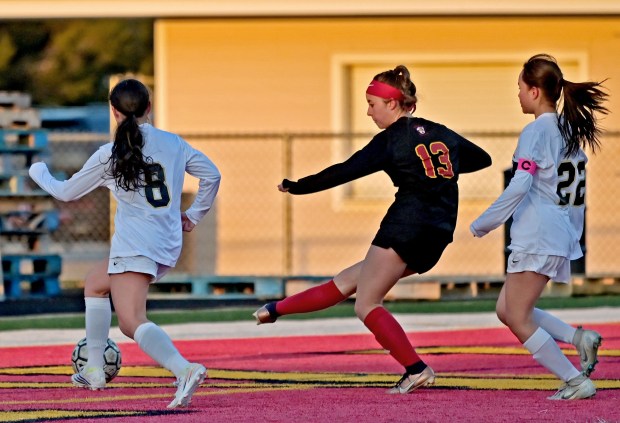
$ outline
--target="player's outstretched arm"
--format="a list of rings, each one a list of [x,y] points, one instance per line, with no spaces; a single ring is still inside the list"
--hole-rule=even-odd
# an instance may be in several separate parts
[[[532,184],[533,178],[531,173],[523,171],[517,171],[508,186],[496,201],[481,215],[470,225],[470,230],[473,235],[477,237],[482,237],[507,221],[512,215],[529,190]]]
[[[79,199],[90,192],[106,183],[105,170],[106,157],[101,148],[91,156],[80,170],[73,175],[70,179],[63,181],[57,180],[49,171],[46,164],[42,162],[35,163],[30,167],[29,172],[30,177],[44,190],[58,200],[67,202]]]

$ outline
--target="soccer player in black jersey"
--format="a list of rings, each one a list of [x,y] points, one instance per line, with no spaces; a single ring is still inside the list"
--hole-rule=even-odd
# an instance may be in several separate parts
[[[364,259],[336,275],[333,280],[280,301],[267,304],[254,313],[258,324],[274,322],[279,316],[320,310],[337,304],[356,292],[355,312],[379,342],[405,369],[404,375],[389,392],[404,394],[434,382],[434,371],[418,357],[401,326],[382,305],[385,296],[400,278],[416,273],[425,273],[436,264],[445,248],[452,240],[457,218],[459,174],[477,171],[491,165],[491,158],[485,151],[443,125],[411,116],[416,109],[416,88],[406,67],[400,65],[395,68],[376,75],[367,88],[368,115],[382,131],[362,149],[343,162],[329,167],[318,173],[293,182],[285,178],[277,189],[292,194],[308,194],[331,188],[379,171],[386,172],[398,190]]]

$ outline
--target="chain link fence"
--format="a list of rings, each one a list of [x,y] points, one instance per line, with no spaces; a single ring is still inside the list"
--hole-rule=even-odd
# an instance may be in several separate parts
[[[315,173],[334,163],[343,161],[370,139],[372,134],[307,133],[303,134],[274,133],[270,134],[183,134],[185,139],[212,159],[222,172],[222,183],[214,209],[195,231],[186,235],[183,253],[175,272],[220,275],[331,275],[363,258],[384,214],[392,201],[395,190],[386,174],[376,174],[330,190],[306,196],[283,195],[275,187],[285,177],[295,179]],[[499,229],[482,239],[474,239],[468,231],[469,224],[503,191],[503,172],[509,168],[518,133],[469,132],[463,135],[487,150],[495,163],[480,173],[461,175],[459,216],[455,238],[436,267],[428,275],[440,277],[501,277],[504,271],[505,234]],[[609,132],[602,139],[603,150],[595,155],[591,154],[587,170],[586,275],[591,276],[616,276],[620,274],[620,265],[616,259],[620,251],[620,227],[616,215],[620,199],[615,193],[619,175],[611,158],[620,156],[620,132]],[[63,280],[81,280],[92,262],[107,257],[110,235],[110,196],[107,190],[99,189],[79,200],[69,203],[56,202],[61,224],[51,235],[47,248],[63,256]],[[109,140],[109,134],[50,133],[50,163],[54,171],[70,177],[98,147]],[[3,250],[20,249],[19,245],[6,241]],[[196,187],[188,177],[188,192]],[[183,201],[188,205],[192,195],[186,194]]]

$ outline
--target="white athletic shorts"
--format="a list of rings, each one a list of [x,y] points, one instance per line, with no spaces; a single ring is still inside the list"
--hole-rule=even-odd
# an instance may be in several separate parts
[[[570,260],[560,256],[530,254],[512,251],[508,258],[507,273],[517,273],[525,271],[532,271],[549,277],[552,281],[562,283],[569,283],[571,280]]]
[[[164,276],[171,268],[167,266],[160,264],[145,256],[135,256],[131,257],[118,257],[109,259],[108,274],[117,274],[131,271],[134,272],[148,274],[154,277],[151,281],[151,283],[156,282]]]

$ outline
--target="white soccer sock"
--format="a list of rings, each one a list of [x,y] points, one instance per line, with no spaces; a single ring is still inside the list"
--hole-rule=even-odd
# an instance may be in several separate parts
[[[134,339],[143,351],[163,367],[171,371],[176,377],[180,377],[185,368],[190,364],[179,352],[168,335],[162,329],[152,322],[148,322],[139,326],[134,333]]]
[[[537,325],[541,327],[555,339],[566,343],[571,344],[575,334],[576,328],[564,322],[558,318],[547,312],[538,308],[534,308],[533,319]]]
[[[557,344],[549,334],[543,329],[539,327],[523,344],[526,349],[532,354],[534,359],[540,364],[546,368],[562,380],[566,382],[581,374],[566,357],[562,352]]]
[[[104,364],[104,359],[103,355],[109,335],[109,331],[111,323],[111,307],[109,298],[91,297],[85,297],[85,320],[88,355],[87,365],[94,367],[103,368]]]

